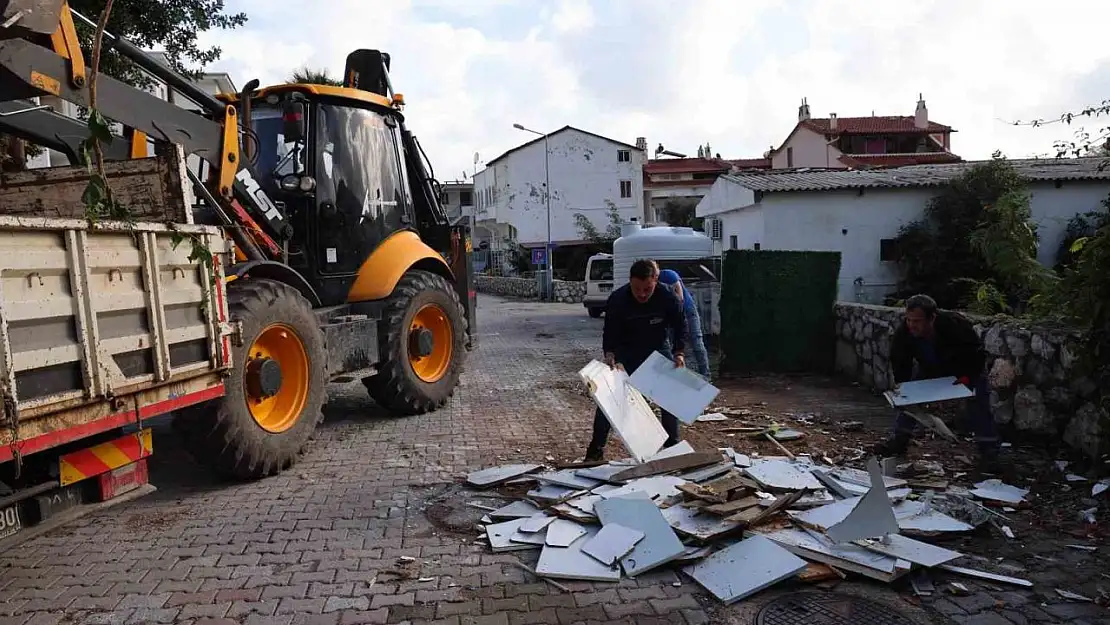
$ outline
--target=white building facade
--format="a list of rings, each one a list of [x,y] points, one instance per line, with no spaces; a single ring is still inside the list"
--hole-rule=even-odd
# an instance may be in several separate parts
[[[939,193],[938,187],[974,163],[954,165],[919,165],[886,170],[756,174],[743,176],[722,176],[697,207],[697,216],[707,218],[706,230],[715,234],[716,251],[747,249],[805,251],[836,251],[841,253],[838,300],[866,303],[881,303],[883,296],[896,289],[900,276],[892,243],[902,226],[923,218],[927,202]],[[1110,171],[1099,171],[1099,159],[1065,159],[1038,161],[1011,161],[1029,181],[1032,218],[1037,224],[1040,241],[1038,260],[1048,266],[1055,265],[1057,252],[1066,234],[1066,225],[1075,215],[1106,210],[1102,203],[1110,193]]]
[[[602,234],[609,228],[611,208],[615,208],[622,221],[645,218],[643,178],[644,151],[634,146],[568,126],[547,135],[548,176],[551,187],[550,214],[551,240],[557,247],[584,243],[575,215],[582,214]],[[488,240],[494,250],[510,241],[528,248],[543,247],[547,239],[548,218],[545,181],[545,140],[541,137],[517,147],[488,162],[485,168],[474,175],[475,222],[474,235],[476,241]]]

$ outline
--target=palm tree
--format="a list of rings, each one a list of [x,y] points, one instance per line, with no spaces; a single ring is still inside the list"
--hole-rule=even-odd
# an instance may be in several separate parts
[[[306,66],[293,72],[290,77],[290,82],[300,84],[314,84],[336,86],[343,86],[343,82],[332,77],[326,68],[320,69],[311,69]]]

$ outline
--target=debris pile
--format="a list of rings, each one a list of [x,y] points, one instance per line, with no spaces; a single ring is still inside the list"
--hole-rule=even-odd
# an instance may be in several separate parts
[[[810,582],[842,579],[851,573],[888,583],[919,570],[932,568],[1025,587],[1029,581],[954,565],[964,554],[919,540],[923,537],[970,531],[985,522],[999,523],[1007,518],[975,500],[1006,506],[1025,505],[1026,492],[990,479],[975,485],[969,496],[931,491],[915,492],[904,479],[884,476],[873,458],[866,471],[817,463],[804,456],[751,458],[730,448],[700,453],[684,442],[637,463],[634,459],[554,470],[531,464],[496,467],[470,474],[467,481],[477,487],[530,484],[525,497],[487,513],[481,537],[494,552],[541,550],[534,573],[542,578],[615,582],[666,565],[679,565],[685,573],[724,602],[734,602],[791,577]]]
[[[972,490],[949,488],[939,463],[921,461],[898,468],[908,479],[885,475],[877,460],[869,459],[866,471],[837,465],[823,455],[820,462],[805,454],[793,454],[779,442],[805,436],[801,431],[779,428],[753,428],[750,436],[774,443],[783,456],[766,457],[729,448],[698,452],[686,442],[660,450],[666,436],[639,389],[686,422],[727,420],[722,413],[701,414],[717,394],[710,385],[674,392],[674,365],[643,366],[632,377],[594,361],[579,373],[631,456],[623,460],[550,469],[534,463],[487,468],[466,477],[470,485],[481,488],[513,486],[525,495],[483,517],[480,538],[495,552],[540,550],[534,573],[543,579],[615,582],[665,566],[675,566],[723,602],[733,603],[787,579],[835,583],[851,573],[888,583],[908,575],[921,595],[932,591],[929,569],[1028,587],[1029,581],[958,565],[973,558],[920,539],[970,531],[988,522],[1012,539],[1004,511],[1027,505],[1029,492],[992,479],[977,483]],[[951,394],[951,383],[937,387]]]

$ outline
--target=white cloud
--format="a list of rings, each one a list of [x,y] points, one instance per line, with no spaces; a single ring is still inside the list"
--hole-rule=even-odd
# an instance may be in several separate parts
[[[919,91],[925,95],[932,119],[955,126],[954,150],[966,158],[986,158],[997,148],[1014,157],[1050,152],[1053,140],[1070,138],[1071,128],[1057,124],[1038,129],[1008,125],[1007,120],[1051,117],[1110,97],[1110,52],[1101,45],[1100,25],[1110,20],[1110,3],[1064,0],[1047,5],[1026,0],[917,0],[908,3],[885,0],[606,0],[413,0],[402,1],[320,0],[310,6],[285,0],[228,0],[229,9],[246,11],[251,21],[242,29],[205,36],[225,51],[216,67],[230,72],[239,85],[256,76],[266,83],[281,81],[299,66],[326,67],[339,76],[347,53],[359,47],[376,47],[392,53],[394,86],[406,95],[409,126],[419,135],[442,180],[471,170],[474,151],[488,159],[529,138],[511,127],[515,121],[540,130],[571,124],[630,143],[638,135],[688,153],[707,141],[727,158],[751,157],[782,141],[794,124],[799,100],[807,96],[815,115],[912,114]]]

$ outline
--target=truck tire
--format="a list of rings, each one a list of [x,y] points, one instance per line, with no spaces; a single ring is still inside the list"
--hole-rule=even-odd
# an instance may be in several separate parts
[[[274,280],[245,278],[228,283],[227,293],[231,320],[241,322],[242,340],[232,347],[233,373],[225,379],[226,396],[178,415],[174,422],[191,452],[201,463],[211,465],[221,476],[244,480],[258,479],[276,474],[293,465],[322,419],[322,408],[326,400],[326,350],[324,337],[308,300],[293,287]]]
[[[380,405],[391,411],[405,415],[423,414],[442,407],[452,395],[458,383],[464,361],[467,324],[459,297],[449,282],[439,275],[424,270],[410,270],[399,281],[386,305],[379,333],[380,362],[377,373],[363,380],[372,398]]]
[[[588,310],[589,316],[592,318],[601,318],[604,312],[604,308],[594,307],[589,307]]]

